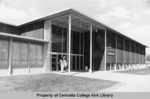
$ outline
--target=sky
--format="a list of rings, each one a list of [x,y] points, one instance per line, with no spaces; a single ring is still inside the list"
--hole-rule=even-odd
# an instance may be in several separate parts
[[[95,19],[102,23],[123,34],[137,41],[150,47],[150,0],[0,0],[0,21],[12,24],[18,25],[40,17],[45,16],[58,11],[71,7]],[[150,48],[147,48],[146,51],[147,54],[150,54]]]

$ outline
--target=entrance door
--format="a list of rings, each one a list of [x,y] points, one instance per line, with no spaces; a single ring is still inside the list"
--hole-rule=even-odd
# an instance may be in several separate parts
[[[72,61],[71,59],[71,65],[72,69],[70,70],[77,71],[83,71],[84,69],[83,65],[84,67],[83,60],[83,56],[74,55],[70,55],[73,57],[71,57]]]
[[[60,71],[61,69],[59,62],[63,55],[64,56],[66,57],[66,62],[67,60],[67,55],[66,54],[58,53],[54,53],[56,54],[52,54],[51,63],[52,61],[52,71]]]
[[[59,71],[60,69],[59,61],[61,57],[60,55],[52,55],[52,59],[51,57],[52,61],[51,60],[52,64],[52,71]]]

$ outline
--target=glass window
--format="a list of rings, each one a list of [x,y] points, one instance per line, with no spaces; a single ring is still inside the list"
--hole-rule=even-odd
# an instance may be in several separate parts
[[[83,54],[83,33],[81,33],[81,54]]]
[[[30,44],[30,65],[33,66],[42,66],[43,62],[43,46],[39,44]]]
[[[62,28],[58,27],[59,26],[52,25],[52,52],[62,52]]]
[[[63,53],[67,53],[67,29],[63,28],[63,42],[62,40],[63,44]]]
[[[20,50],[20,46],[19,48],[20,44],[17,42],[13,42],[12,47],[12,65],[20,65],[19,61],[20,63],[20,56],[19,58]]]
[[[17,41],[13,42],[12,47],[12,65],[15,66],[26,66],[27,67],[28,53],[28,43],[18,42],[20,41],[16,42]]]
[[[28,44],[26,43],[22,43],[21,46],[21,52],[20,50],[21,54],[20,52],[21,56],[21,65],[27,65],[28,55]]]
[[[30,65],[35,65],[36,63],[35,59],[36,61],[36,55],[37,51],[36,53],[37,49],[36,51],[36,45],[34,44],[30,44]]]
[[[5,25],[1,23],[0,24],[0,32],[6,32],[6,25]]]
[[[0,66],[8,66],[8,56],[9,48],[8,45],[9,47],[9,42],[5,40],[0,40]]]
[[[37,62],[38,60],[37,65],[42,65],[43,61],[42,63],[43,59],[43,54],[42,45],[37,45]]]
[[[72,41],[73,46],[72,49],[73,47],[72,51],[74,51],[71,53],[75,54],[79,54],[80,42],[80,33],[78,32],[73,31],[72,35],[74,36],[72,36],[73,42]]]

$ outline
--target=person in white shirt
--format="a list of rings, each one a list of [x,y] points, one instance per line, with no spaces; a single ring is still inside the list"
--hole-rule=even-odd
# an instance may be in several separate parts
[[[59,62],[60,64],[62,74],[64,72],[64,68],[67,67],[67,62],[65,58],[65,56],[63,56],[60,60]]]

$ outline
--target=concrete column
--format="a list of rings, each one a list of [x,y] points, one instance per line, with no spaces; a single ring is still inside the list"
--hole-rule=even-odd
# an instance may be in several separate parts
[[[126,68],[124,67],[125,65],[124,66],[125,62],[125,39],[123,39],[123,63],[122,67],[123,65],[122,69]]]
[[[115,41],[116,46],[116,50],[115,48],[116,51],[115,50],[116,53],[115,62],[116,62],[115,66],[115,70],[117,70],[117,34],[116,37],[116,41],[115,39],[116,43]]]
[[[52,35],[51,37],[52,33],[52,27],[51,20],[46,20],[44,23],[44,40],[50,41],[49,42],[44,44],[43,54],[44,53],[43,57],[44,55],[43,60],[44,60],[43,67],[43,72],[50,72],[52,70],[51,63],[51,55],[50,54],[52,46],[51,48],[51,46],[52,38],[51,40]]]
[[[131,42],[129,40],[129,70],[131,67]]]
[[[71,14],[69,14],[68,27],[69,25],[68,30],[69,41],[68,48],[69,48],[68,51],[68,72],[70,72],[71,64],[71,54],[70,56],[71,52]]]
[[[92,53],[92,24],[90,24],[90,65],[89,72],[92,73],[92,64],[93,66],[92,61],[92,56],[93,58]]]
[[[28,58],[27,63],[28,61],[27,65],[28,63],[28,70],[30,75],[30,42],[29,40],[28,47]]]
[[[104,55],[105,53],[104,65],[104,70],[106,71],[107,58],[107,32],[105,28],[105,51]]]
[[[12,73],[12,68],[11,61],[12,49],[12,38],[10,38],[9,49],[9,60],[8,64],[9,66],[9,70],[8,74],[11,75]]]

